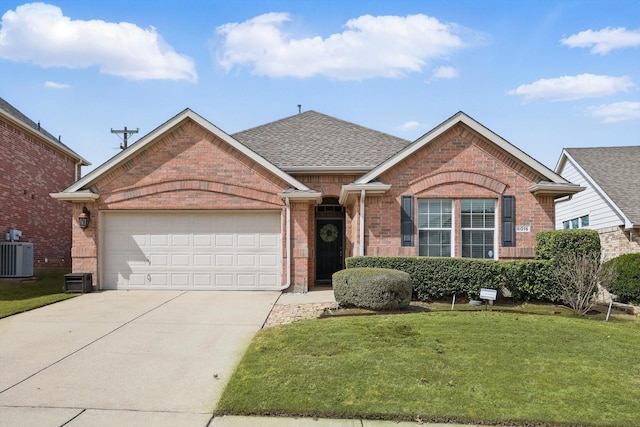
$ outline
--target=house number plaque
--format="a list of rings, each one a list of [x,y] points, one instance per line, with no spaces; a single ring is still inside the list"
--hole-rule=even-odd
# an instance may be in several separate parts
[[[516,232],[527,232],[525,233],[531,232],[531,225],[516,225]]]

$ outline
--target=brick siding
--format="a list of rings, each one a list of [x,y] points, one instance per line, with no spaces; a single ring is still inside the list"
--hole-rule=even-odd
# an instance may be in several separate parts
[[[74,159],[54,149],[31,134],[4,120],[0,120],[0,160],[2,167],[0,178],[0,240],[4,240],[6,234],[12,227],[22,231],[22,241],[34,243],[34,268],[38,270],[48,267],[67,267],[71,266],[72,209],[70,204],[52,199],[48,194],[62,191],[74,182],[76,166]]]
[[[417,198],[444,198],[453,199],[459,216],[459,198],[488,198],[497,200],[498,227],[496,231],[498,238],[498,258],[505,259],[530,258],[534,256],[535,234],[540,231],[554,229],[554,206],[552,197],[536,197],[527,189],[541,179],[536,173],[479,136],[462,124],[458,124],[382,175],[380,181],[393,184],[391,190],[381,197],[365,197],[366,242],[364,254],[386,256],[409,256],[418,254],[417,237],[413,247],[402,247],[400,230],[401,214],[400,203],[402,195],[412,195]],[[531,232],[516,234],[516,248],[500,248],[501,225],[500,218],[502,195],[516,195],[516,225],[531,225]],[[455,242],[460,242],[460,229],[455,230]],[[460,244],[454,248],[454,256],[460,256]],[[357,231],[351,238],[357,239]],[[414,208],[417,215],[417,202]]]

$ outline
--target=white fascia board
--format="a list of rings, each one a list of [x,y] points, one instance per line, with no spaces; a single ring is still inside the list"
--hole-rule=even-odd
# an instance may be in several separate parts
[[[349,200],[350,196],[360,195],[363,189],[367,195],[381,195],[385,193],[390,189],[391,189],[391,185],[378,182],[372,182],[374,183],[358,184],[354,183],[345,185],[342,186],[339,198],[339,203],[342,205],[346,205]]]
[[[608,203],[616,212],[623,220],[626,228],[633,228],[634,225],[621,209],[596,182],[581,166],[569,153],[563,150],[563,155],[564,159],[561,166],[559,162],[558,166],[563,167],[568,160],[585,178],[593,188],[596,193]]]
[[[568,183],[565,179],[528,155],[501,137],[464,113],[460,111],[421,137],[404,149],[356,181],[358,184],[368,182],[376,178],[438,137],[450,129],[458,123],[463,123],[477,133],[514,157],[518,159],[547,179],[556,183]]]
[[[352,175],[359,175],[370,171],[374,166],[347,167],[331,166],[319,166],[315,167],[301,166],[293,166],[291,167],[282,167],[281,169],[286,172],[304,175],[307,174],[329,174]]]
[[[13,124],[25,131],[54,149],[76,160],[76,163],[80,162],[82,166],[89,166],[91,163],[70,149],[63,145],[58,141],[49,137],[49,136],[37,131],[37,130],[1,109],[0,110],[0,115]]]
[[[93,202],[99,198],[99,194],[88,192],[79,192],[69,193],[62,192],[58,193],[50,193],[49,196],[57,200],[63,201],[76,202]]]
[[[322,193],[312,190],[307,191],[283,191],[277,195],[284,200],[288,199],[291,201],[310,201],[318,203],[322,203]]]
[[[70,192],[74,192],[87,187],[94,183],[104,174],[130,159],[153,143],[187,119],[192,120],[216,136],[256,162],[295,188],[301,190],[310,190],[309,188],[245,146],[217,127],[210,122],[191,110],[187,108],[137,141],[126,149],[122,151],[104,163],[81,179],[64,190],[65,193]]]
[[[586,190],[586,187],[582,187],[576,184],[567,184],[547,182],[542,182],[532,185],[528,190],[535,195],[550,195],[558,197],[562,197],[572,195],[582,191]]]

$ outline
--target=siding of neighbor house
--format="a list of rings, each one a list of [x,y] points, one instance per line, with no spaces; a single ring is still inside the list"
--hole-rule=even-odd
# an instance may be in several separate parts
[[[563,229],[563,221],[579,218],[585,215],[589,215],[589,229],[600,229],[619,226],[624,222],[606,200],[600,196],[594,188],[590,180],[574,166],[572,162],[568,160],[560,172],[561,176],[573,183],[586,187],[584,191],[574,195],[570,202],[560,202],[556,204],[556,216],[555,229]]]
[[[602,248],[602,257],[605,261],[626,253],[640,253],[640,226],[637,222],[638,201],[640,192],[638,174],[634,172],[638,167],[637,162],[640,157],[640,147],[621,147],[568,148],[563,151],[558,166],[558,173],[566,179],[587,188],[582,192],[574,195],[571,199],[557,202],[555,228],[562,229],[564,221],[568,221],[588,215],[590,224],[584,228],[598,230]]]
[[[0,114],[0,162],[2,169],[0,176],[0,240],[4,240],[9,229],[17,229],[22,231],[22,241],[34,244],[34,269],[60,266],[67,267],[71,266],[71,261],[72,207],[67,203],[52,199],[48,194],[60,191],[73,183],[80,171],[79,158],[74,158],[57,148],[51,136],[33,127],[35,124],[0,99],[5,114],[14,113],[9,117]]]

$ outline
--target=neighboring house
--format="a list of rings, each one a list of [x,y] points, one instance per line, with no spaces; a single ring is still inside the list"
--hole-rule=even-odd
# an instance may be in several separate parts
[[[42,128],[4,100],[0,98],[0,182],[0,241],[5,241],[10,230],[19,230],[22,234],[20,241],[33,243],[35,269],[47,267],[71,266],[72,223],[70,217],[72,210],[70,205],[53,199],[48,194],[60,191],[75,182],[80,176],[81,166],[91,164]]]
[[[501,259],[533,258],[537,231],[554,229],[554,199],[582,191],[460,111],[413,143],[312,111],[306,112],[230,136],[191,110],[186,109],[53,198],[72,202],[74,213],[73,271],[92,274],[100,289],[288,289],[300,291],[319,284],[330,284],[332,274],[343,267],[345,257],[364,255],[396,256],[428,255]],[[88,227],[81,231],[78,220],[84,207],[91,217]]]
[[[568,180],[587,188],[584,192],[563,200],[558,200],[556,206],[556,229],[587,228],[597,230],[600,235],[604,261],[625,253],[636,253],[640,251],[640,146],[620,147],[564,148],[555,171]]]

